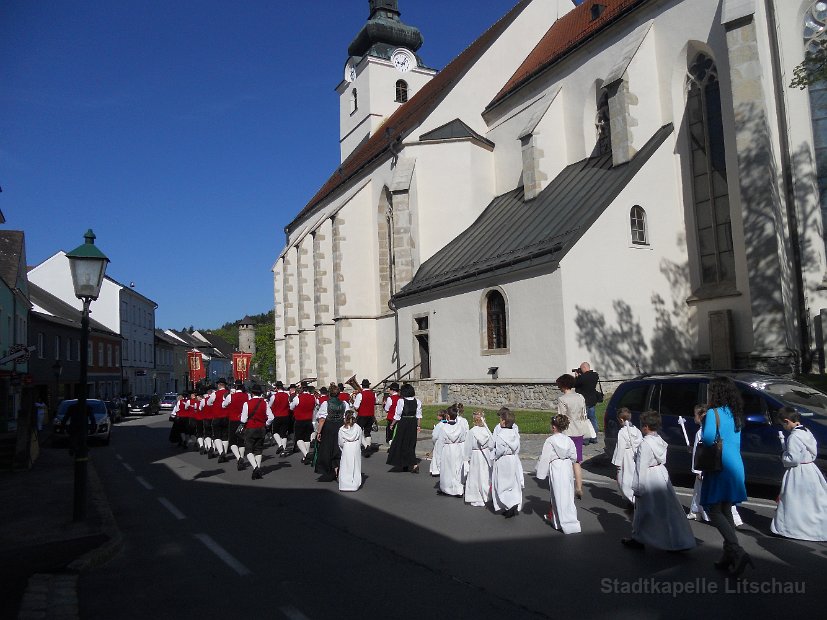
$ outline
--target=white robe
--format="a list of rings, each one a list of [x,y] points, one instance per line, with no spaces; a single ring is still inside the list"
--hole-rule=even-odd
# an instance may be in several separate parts
[[[432,435],[433,447],[430,468],[430,474],[434,476],[439,476],[440,472],[440,459],[442,447],[441,436],[443,427],[447,424],[439,420],[434,427]]]
[[[771,524],[771,531],[776,534],[795,539],[813,541],[827,541],[827,482],[817,465],[813,462],[817,454],[817,442],[812,433],[803,427],[796,427],[788,436],[782,458],[783,465],[787,470],[782,481],[781,492],[775,516]]]
[[[537,464],[536,473],[538,479],[549,479],[552,524],[555,529],[560,530],[565,534],[580,533],[581,529],[574,500],[574,482],[573,465],[577,459],[576,447],[572,439],[561,433],[555,433],[545,441],[542,452]]]
[[[363,436],[361,426],[354,424],[350,427],[342,426],[338,433],[338,444],[341,451],[341,458],[338,477],[339,491],[355,491],[359,489],[362,483],[361,466],[361,444]]]
[[[442,447],[440,459],[440,466],[439,489],[446,494],[456,496],[463,496],[463,487],[461,474],[464,458],[464,445],[466,433],[462,425],[455,423],[442,424],[443,427],[440,436]]]
[[[632,531],[633,538],[640,542],[662,550],[683,550],[695,547],[695,539],[687,520],[684,510],[677,498],[665,466],[667,451],[667,443],[654,432],[644,436],[635,456],[635,472],[633,487],[636,499]]]
[[[484,506],[489,499],[491,483],[491,466],[493,458],[492,452],[494,441],[490,430],[485,426],[473,426],[467,434],[465,444],[465,460],[468,464],[468,471],[465,483],[464,501],[474,506]]]
[[[507,510],[516,506],[519,511],[522,507],[522,490],[524,486],[524,479],[522,466],[519,459],[520,441],[519,433],[515,429],[501,428],[496,434],[494,452],[494,462],[492,470],[492,502],[495,510]]]
[[[617,476],[617,481],[621,492],[632,504],[635,501],[632,486],[634,475],[634,461],[635,453],[642,440],[642,433],[627,421],[623,428],[618,432],[616,445],[612,459],[612,463],[618,467]]]

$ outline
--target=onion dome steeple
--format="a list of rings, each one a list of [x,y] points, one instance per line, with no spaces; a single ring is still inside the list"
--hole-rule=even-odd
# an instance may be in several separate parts
[[[390,59],[392,52],[398,48],[405,48],[415,53],[423,44],[423,37],[419,30],[402,22],[400,18],[400,12],[398,8],[398,0],[369,0],[370,14],[368,21],[362,28],[348,48],[348,54],[352,57],[361,57],[367,55],[381,58]]]

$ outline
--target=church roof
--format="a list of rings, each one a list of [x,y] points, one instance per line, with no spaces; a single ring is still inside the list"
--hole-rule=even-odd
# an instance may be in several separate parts
[[[490,109],[514,92],[597,34],[637,8],[649,0],[586,0],[554,22],[548,31],[501,90],[487,106],[486,110]]]
[[[442,101],[465,74],[482,55],[497,39],[532,0],[521,0],[503,17],[492,26],[427,83],[407,102],[399,107],[386,121],[383,127],[358,147],[339,167],[288,226],[291,231],[321,203],[361,173],[370,165],[384,157],[392,156],[392,147],[399,144],[405,137],[415,130]]]
[[[586,159],[568,166],[534,199],[526,202],[521,187],[495,198],[475,222],[452,241],[420,266],[412,281],[393,297],[397,300],[438,288],[517,267],[526,267],[536,263],[559,262],[625,187],[673,130],[671,122],[657,131],[654,135],[629,162],[613,167],[611,153]]]
[[[421,142],[450,139],[467,138],[472,138],[493,147],[495,146],[493,142],[477,133],[461,120],[457,118],[418,137]]]

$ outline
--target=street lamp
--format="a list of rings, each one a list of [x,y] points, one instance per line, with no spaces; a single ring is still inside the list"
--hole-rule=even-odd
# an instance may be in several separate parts
[[[77,440],[74,457],[74,492],[73,521],[84,521],[86,514],[86,493],[88,453],[87,438],[88,431],[87,408],[89,310],[91,302],[98,299],[109,259],[94,245],[95,235],[90,228],[84,235],[85,242],[66,255],[69,260],[75,296],[83,302],[81,329],[80,368],[80,383],[76,408],[72,424]]]

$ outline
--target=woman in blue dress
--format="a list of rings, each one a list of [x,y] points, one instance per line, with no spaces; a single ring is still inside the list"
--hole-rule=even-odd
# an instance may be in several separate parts
[[[722,470],[717,472],[704,471],[701,492],[701,503],[708,514],[712,525],[720,532],[723,538],[723,556],[714,564],[717,569],[726,571],[735,576],[740,576],[748,565],[752,566],[752,560],[740,545],[732,515],[732,506],[746,500],[744,465],[740,454],[741,432],[744,425],[743,402],[735,383],[728,377],[718,376],[711,379],[708,388],[708,409],[703,421],[702,443],[710,447],[715,441],[717,431],[722,441]]]

